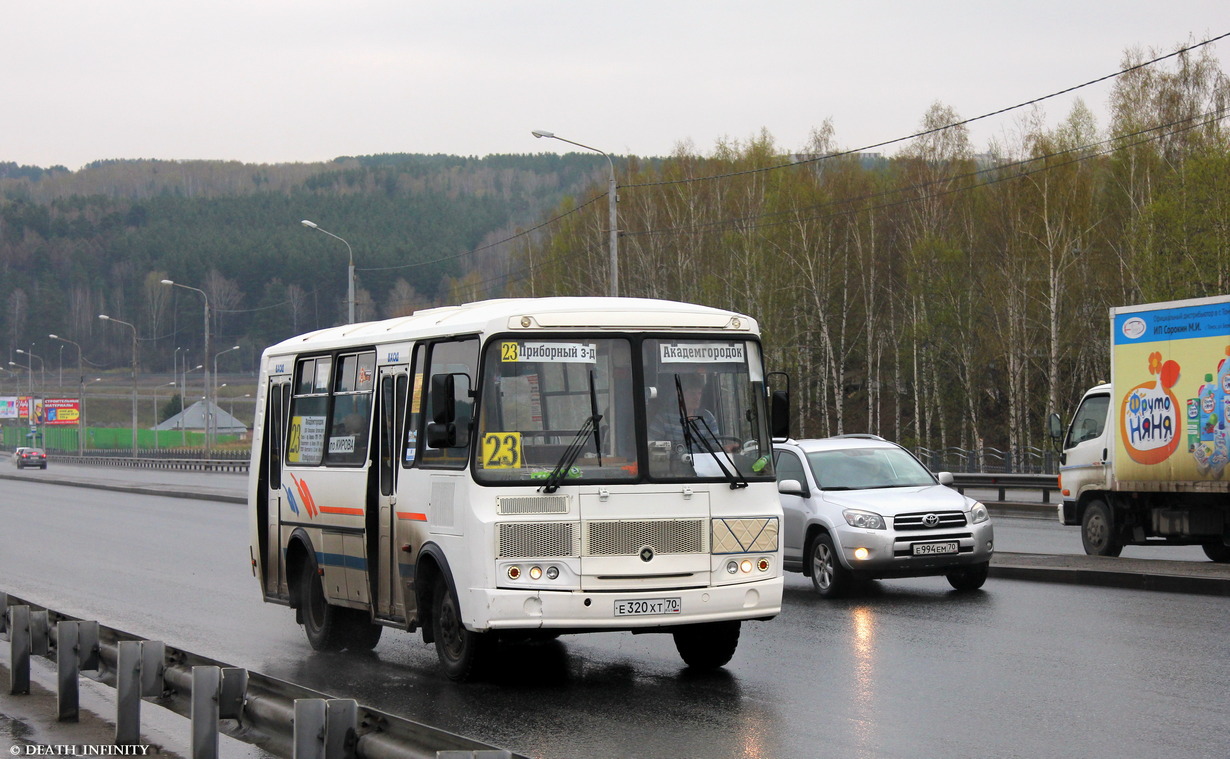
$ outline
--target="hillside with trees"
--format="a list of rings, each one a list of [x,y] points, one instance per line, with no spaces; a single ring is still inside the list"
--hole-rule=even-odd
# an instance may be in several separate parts
[[[386,155],[341,158],[322,164],[249,165],[236,162],[100,161],[76,171],[0,164],[0,327],[10,360],[16,347],[38,354],[52,332],[85,345],[85,362],[98,367],[128,366],[131,337],[98,321],[101,312],[138,325],[142,370],[169,371],[178,346],[203,356],[202,301],[197,294],[160,284],[166,278],[206,291],[214,317],[215,346],[243,345],[250,365],[261,348],[289,336],[345,321],[348,250],[344,244],[300,225],[307,218],[346,240],[355,258],[357,318],[366,320],[409,313],[421,307],[450,301],[452,283],[473,268],[494,271],[508,264],[497,250],[484,255],[484,245],[514,234],[563,197],[608,172],[602,156],[546,154],[476,158],[436,155]]]
[[[916,135],[887,156],[841,148],[830,123],[814,131],[811,147],[801,155],[782,151],[768,134],[723,145],[707,157],[684,150],[649,168],[629,164],[619,183],[621,295],[679,299],[740,310],[760,319],[770,368],[791,373],[798,436],[872,432],[927,450],[994,447],[1019,451],[1044,445],[1045,414],[1069,411],[1083,389],[1108,377],[1108,307],[1230,293],[1230,84],[1206,48],[1135,69],[1158,54],[1128,53],[1110,95],[1111,124],[1100,130],[1087,106],[1078,102],[1056,127],[1046,126],[1041,110],[1022,109],[1014,139],[976,153],[961,115],[938,102],[925,115]],[[607,285],[606,204],[560,205],[549,235],[521,246],[521,274],[511,287],[523,294],[604,294]]]

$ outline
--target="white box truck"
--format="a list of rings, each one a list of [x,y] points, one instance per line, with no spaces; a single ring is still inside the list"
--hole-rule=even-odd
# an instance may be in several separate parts
[[[1066,525],[1081,525],[1084,550],[1091,555],[1118,556],[1124,545],[1201,545],[1212,561],[1230,562],[1230,336],[1230,295],[1110,309],[1111,382],[1087,390],[1065,433],[1057,413],[1050,416],[1050,434],[1061,446],[1059,485],[1063,500],[1059,507],[1059,521]]]

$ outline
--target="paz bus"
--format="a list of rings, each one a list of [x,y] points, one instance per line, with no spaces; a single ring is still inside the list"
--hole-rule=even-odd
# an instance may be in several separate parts
[[[671,633],[682,661],[697,669],[722,667],[733,657],[744,620],[769,620],[779,613],[783,588],[780,509],[772,461],[773,418],[785,424],[786,393],[769,391],[756,320],[742,314],[692,304],[650,299],[567,297],[493,300],[419,311],[406,317],[327,328],[283,341],[262,352],[248,492],[252,567],[266,602],[290,606],[315,650],[372,649],[386,626],[423,634],[451,679],[465,680],[498,663],[501,643],[585,632]]]

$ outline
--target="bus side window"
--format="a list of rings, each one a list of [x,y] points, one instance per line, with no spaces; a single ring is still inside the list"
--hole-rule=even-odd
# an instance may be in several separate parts
[[[412,467],[418,458],[420,429],[423,416],[423,409],[425,390],[422,363],[423,352],[417,344],[413,351],[410,373],[410,385],[405,424],[404,448],[402,452],[402,466],[406,468]]]
[[[479,342],[476,337],[459,340],[435,343],[431,346],[425,374],[430,380],[425,399],[427,423],[436,423],[437,417],[453,425],[455,445],[437,448],[431,446],[429,442],[418,451],[422,465],[459,469],[467,465],[473,423],[474,379],[477,375]],[[443,402],[443,396],[431,392],[431,385],[436,385],[438,375],[452,375],[451,385],[453,389],[451,409],[437,409],[433,405]]]

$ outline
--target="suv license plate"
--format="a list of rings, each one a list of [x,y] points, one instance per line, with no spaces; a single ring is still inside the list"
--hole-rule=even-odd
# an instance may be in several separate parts
[[[957,554],[959,549],[958,542],[954,541],[946,542],[918,543],[912,544],[912,552],[914,556],[929,555]]]
[[[666,598],[631,600],[615,600],[614,605],[615,616],[628,616],[677,614],[681,613],[681,599],[677,597]]]

